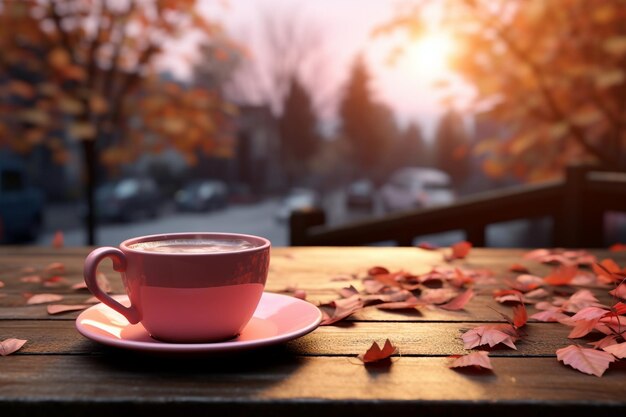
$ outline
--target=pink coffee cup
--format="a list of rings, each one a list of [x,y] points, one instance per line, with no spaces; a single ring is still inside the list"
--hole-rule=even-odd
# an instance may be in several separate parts
[[[131,324],[141,323],[153,338],[169,342],[196,343],[226,340],[238,335],[251,318],[262,296],[268,272],[270,255],[270,242],[265,238],[249,235],[229,233],[177,233],[155,235],[133,238],[122,242],[118,248],[104,247],[96,249],[87,256],[84,267],[84,279],[89,289],[100,301],[125,316]],[[106,258],[111,258],[115,270],[121,273],[122,280],[130,301],[130,306],[126,307],[101,290],[97,283],[96,276],[98,264]]]

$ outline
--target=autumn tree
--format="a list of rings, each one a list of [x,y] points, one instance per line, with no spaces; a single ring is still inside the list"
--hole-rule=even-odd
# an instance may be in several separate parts
[[[462,117],[456,110],[449,110],[441,117],[436,130],[434,148],[434,159],[436,167],[448,173],[457,187],[461,185],[467,178],[470,170],[470,145]]]
[[[209,38],[219,32],[219,28],[197,12],[195,0],[118,1],[98,0],[0,0],[0,144],[26,153],[38,145],[49,147],[60,164],[67,160],[68,144],[77,143],[83,156],[86,185],[88,242],[95,243],[94,190],[98,165],[112,166],[132,161],[136,156],[174,146],[191,160],[196,148],[211,152],[228,146],[228,140],[220,141],[217,134],[230,109],[214,91],[183,87],[173,82],[164,80],[156,73],[155,60],[161,55],[164,42],[181,37],[184,33],[197,32]]]
[[[374,99],[370,84],[371,77],[362,57],[358,57],[355,61],[341,101],[339,107],[342,134],[348,139],[352,146],[356,166],[361,173],[371,176],[377,176],[387,153],[397,134],[396,126],[391,110],[386,106],[378,102]]]
[[[506,134],[501,137],[481,137],[476,150],[486,156],[484,169],[495,178],[510,173],[528,180],[540,180],[560,175],[564,166],[574,161],[595,162],[612,169],[626,169],[626,10],[624,0],[588,1],[584,0],[538,1],[514,0],[450,0],[444,3],[436,2],[443,12],[442,27],[455,36],[457,47],[453,67],[477,92],[470,109],[481,112],[481,119],[499,123],[505,127]],[[423,12],[435,2],[423,1],[411,8],[405,9],[382,31],[401,29],[414,32],[414,27],[425,27],[426,17]]]
[[[279,125],[281,137],[281,158],[284,162],[289,184],[291,186],[308,172],[308,164],[318,151],[320,140],[317,131],[317,120],[310,94],[296,77],[291,81],[289,92],[285,101],[283,112],[279,120]]]

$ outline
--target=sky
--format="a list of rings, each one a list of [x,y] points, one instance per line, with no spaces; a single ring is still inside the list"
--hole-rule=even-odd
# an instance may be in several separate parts
[[[335,126],[337,122],[337,105],[355,58],[361,51],[372,75],[371,89],[376,98],[393,109],[400,124],[404,126],[410,121],[418,121],[427,139],[432,137],[438,119],[445,109],[441,102],[446,93],[434,85],[439,80],[446,80],[455,94],[460,98],[460,107],[470,98],[472,92],[443,63],[441,43],[433,42],[427,47],[417,43],[408,43],[401,35],[372,37],[372,30],[393,17],[398,2],[390,0],[318,0],[314,1],[296,0],[200,0],[200,6],[205,14],[220,21],[230,36],[246,45],[253,54],[261,50],[258,40],[262,32],[262,16],[267,13],[282,15],[296,15],[303,23],[320,29],[320,57],[308,77],[309,84],[314,83],[314,98],[318,111],[326,126]],[[387,59],[393,48],[404,40],[408,51],[394,66],[387,65]],[[182,76],[188,75],[188,69],[182,65],[172,69]],[[262,53],[258,53],[259,59],[263,59]]]

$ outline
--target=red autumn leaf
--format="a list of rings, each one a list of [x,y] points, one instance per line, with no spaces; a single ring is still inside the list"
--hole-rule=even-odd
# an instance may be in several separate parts
[[[14,338],[10,338],[0,342],[0,355],[5,356],[9,355],[19,350],[27,341],[27,340],[18,339]]]
[[[572,313],[576,313],[581,310],[587,307],[592,306],[601,306],[597,299],[592,292],[587,289],[583,289],[576,292],[567,299],[561,306],[562,310],[566,312]]]
[[[524,260],[525,259],[542,261],[540,260],[546,257],[550,255],[550,251],[546,249],[535,249],[523,255]]]
[[[592,320],[580,320],[576,322],[574,327],[568,336],[571,339],[584,337],[585,336],[594,330],[596,326],[600,319],[594,319]],[[565,321],[560,321],[563,322]]]
[[[466,241],[462,241],[456,243],[451,246],[452,251],[450,256],[444,256],[445,261],[451,261],[457,259],[464,259],[469,253],[472,247],[471,243]]]
[[[622,243],[615,243],[609,247],[609,250],[613,252],[626,251],[626,244]]]
[[[56,304],[52,304],[47,306],[47,310],[48,314],[53,315],[62,313],[66,312],[83,310],[84,309],[90,306],[82,304],[78,305],[66,305]]]
[[[464,333],[462,337],[465,349],[471,349],[478,346],[487,345],[493,347],[501,343],[513,349],[517,349],[514,343],[518,338],[517,333],[513,326],[509,324],[497,324],[493,325],[484,325],[476,327]]]
[[[55,232],[52,242],[52,246],[55,248],[62,248],[64,245],[64,236],[62,231],[59,230]]]
[[[474,291],[470,288],[459,295],[450,301],[445,304],[437,306],[446,310],[454,311],[463,309],[470,300],[474,295]]]
[[[533,290],[523,295],[526,303],[532,303],[537,302],[537,299],[544,298],[548,297],[550,295],[546,290],[542,288],[538,288],[538,289]]]
[[[599,307],[592,306],[586,307],[579,311],[573,316],[571,318],[572,321],[589,320],[593,320],[598,319],[610,313],[611,312],[607,310]]]
[[[603,350],[610,353],[619,359],[623,359],[626,358],[626,342],[622,342],[624,343],[615,344],[608,346],[603,347]]]
[[[319,305],[323,315],[323,319],[320,325],[327,325],[332,324],[345,318],[364,307],[363,301],[358,294],[345,299],[335,300],[327,304]]]
[[[58,276],[53,276],[43,281],[43,286],[47,288],[54,288],[64,286],[69,284],[69,282],[66,277]]]
[[[451,368],[463,367],[474,366],[486,369],[493,369],[487,351],[477,351],[465,355],[457,356],[451,356],[451,358],[455,358],[449,366]]]
[[[513,307],[513,323],[515,328],[520,328],[524,326],[527,322],[528,317],[527,315],[527,311],[525,305],[522,303]]]
[[[611,353],[589,348],[585,348],[575,345],[571,345],[556,351],[557,359],[577,370],[584,373],[601,377],[608,367],[610,363],[615,361],[615,357]]]
[[[58,294],[52,294],[44,293],[42,294],[35,294],[28,298],[27,304],[32,305],[41,304],[60,301],[64,297]]]
[[[540,277],[528,274],[523,274],[516,277],[515,281],[510,286],[522,292],[527,292],[538,288],[544,285],[544,280]]]
[[[375,341],[372,345],[364,354],[359,354],[358,358],[365,363],[370,363],[380,361],[388,358],[392,355],[397,353],[398,349],[387,339],[382,349],[379,346]]]
[[[559,286],[566,285],[570,284],[573,279],[578,271],[578,267],[571,265],[560,265],[551,272],[548,276],[544,277],[544,282],[550,285]]]
[[[450,288],[437,288],[433,289],[427,288],[422,291],[420,295],[420,299],[423,303],[428,304],[442,304],[447,302],[458,295],[457,290]]]
[[[3,288],[5,285],[3,281],[0,281],[0,288]]]
[[[568,316],[559,310],[549,310],[541,311],[530,316],[530,318],[543,322],[558,322],[563,319],[568,318]]]
[[[526,266],[516,263],[509,267],[509,271],[511,272],[515,272],[524,274],[528,274],[529,272],[528,268]]]
[[[603,282],[608,284],[622,281],[626,276],[625,272],[621,269],[617,263],[611,259],[606,258],[599,263],[594,263],[592,267],[599,281]]]
[[[465,286],[469,284],[473,284],[474,283],[474,279],[468,275],[458,268],[454,268],[454,276],[452,280],[449,282],[454,286],[460,288]]]

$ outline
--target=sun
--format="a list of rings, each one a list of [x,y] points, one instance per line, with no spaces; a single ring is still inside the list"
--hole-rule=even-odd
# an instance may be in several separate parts
[[[420,38],[417,42],[407,49],[407,57],[408,63],[413,71],[417,71],[419,74],[431,77],[435,77],[450,72],[449,60],[455,48],[454,40],[448,35],[442,32],[432,32]]]

